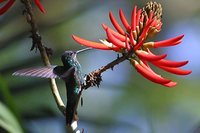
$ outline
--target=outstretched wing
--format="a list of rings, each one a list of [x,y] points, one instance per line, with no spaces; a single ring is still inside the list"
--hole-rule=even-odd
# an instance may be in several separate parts
[[[59,74],[55,73],[54,68],[59,67],[61,66],[52,66],[50,67],[34,67],[22,69],[17,71],[12,74],[12,75],[21,76],[27,76],[34,77],[49,78],[59,78]]]

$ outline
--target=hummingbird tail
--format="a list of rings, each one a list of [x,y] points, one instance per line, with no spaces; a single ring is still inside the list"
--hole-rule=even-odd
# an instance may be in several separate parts
[[[66,125],[69,126],[74,122],[72,121],[78,121],[78,118],[77,111],[69,110],[66,109]]]

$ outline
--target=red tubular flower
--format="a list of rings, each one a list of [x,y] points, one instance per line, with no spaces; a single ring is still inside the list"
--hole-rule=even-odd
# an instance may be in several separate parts
[[[35,4],[37,5],[41,12],[46,13],[46,12],[41,3],[40,4],[40,0],[34,0]]]
[[[133,31],[136,30],[136,18],[137,10],[137,6],[135,6],[132,12],[131,26]]]
[[[158,75],[150,71],[144,67],[135,60],[131,60],[131,62],[138,72],[146,78],[152,81],[153,82],[161,84],[166,84],[170,82],[171,82],[171,80],[165,79]]]
[[[183,35],[182,35],[169,39],[163,41],[153,42],[148,42],[143,45],[146,47],[150,47],[157,48],[162,47],[173,46],[178,44],[181,43],[181,39],[185,36]]]
[[[126,53],[133,54],[129,58],[131,63],[141,75],[153,82],[169,87],[174,87],[177,83],[170,80],[164,78],[157,74],[150,68],[148,64],[149,62],[158,67],[168,72],[178,75],[187,75],[192,72],[189,70],[183,70],[179,68],[187,64],[189,61],[183,61],[177,62],[164,59],[168,54],[158,55],[153,54],[150,50],[152,48],[156,48],[172,46],[179,44],[184,36],[185,35],[181,35],[176,37],[161,41],[151,42],[146,42],[148,38],[150,38],[161,31],[162,22],[161,19],[162,13],[162,9],[161,5],[155,2],[148,2],[144,8],[140,9],[136,6],[134,8],[132,12],[131,21],[130,25],[127,20],[121,8],[119,11],[119,16],[122,23],[125,29],[122,28],[115,18],[111,11],[109,14],[110,20],[114,27],[118,31],[116,31],[104,24],[102,26],[106,33],[107,38],[103,40],[99,43],[94,42],[83,39],[74,35],[72,36],[74,40],[82,45],[98,49],[105,50],[112,50],[123,54]]]
[[[149,71],[149,73],[152,73],[157,76],[161,76],[157,74],[151,69],[147,63],[146,61],[144,64],[144,62],[140,60],[140,65]],[[157,84],[160,84],[167,87],[172,87],[176,86],[176,84],[178,83],[171,81],[167,83],[162,83],[164,84],[160,83]],[[132,62],[132,64],[133,64],[133,63]]]
[[[125,35],[126,34],[116,20],[113,15],[111,11],[110,10],[109,16],[111,21],[113,25],[120,34]]]
[[[162,66],[171,67],[180,67],[185,65],[189,62],[188,61],[184,61],[178,62],[168,60],[162,59],[160,60],[151,62],[155,64],[156,64],[156,63]]]
[[[131,29],[131,27],[126,19],[126,18],[121,8],[119,11],[120,18],[123,24],[127,31],[130,31]]]
[[[0,8],[0,15],[4,14],[13,4],[15,1],[16,0],[9,0],[4,6]],[[0,3],[4,2],[5,1],[7,0],[1,0]]]
[[[100,43],[98,43],[86,40],[83,39],[73,35],[74,36],[72,36],[74,40],[75,40],[79,43],[83,45],[87,45],[86,46],[95,48],[105,50],[111,50],[111,48],[107,46]]]
[[[15,0],[0,0],[0,3],[2,3],[6,1],[8,1],[4,6],[0,7],[0,15],[4,14],[10,7],[14,4]],[[41,3],[40,4],[40,0],[34,0],[35,4],[37,5],[41,12],[45,13],[46,12]]]
[[[112,34],[110,30],[108,28],[106,31],[108,39],[111,43],[120,48],[125,48],[125,43],[118,39],[114,36]]]
[[[122,41],[125,41],[126,39],[126,37],[113,30],[106,25],[104,24],[102,24],[102,26],[106,32],[107,29],[109,29],[110,32],[117,38]]]
[[[155,61],[163,59],[167,56],[167,54],[159,55],[154,55],[145,51],[141,50],[137,50],[135,51],[139,58],[140,57],[142,59],[149,61]]]

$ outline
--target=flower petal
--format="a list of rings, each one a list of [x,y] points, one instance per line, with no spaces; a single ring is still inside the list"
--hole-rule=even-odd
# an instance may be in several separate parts
[[[144,28],[139,38],[140,41],[144,40],[147,35],[148,35],[148,30],[149,32],[150,27],[154,22],[155,24],[155,20],[151,20],[153,21],[147,23]]]
[[[4,2],[6,0],[0,0],[0,3]]]
[[[125,43],[121,41],[112,35],[111,31],[108,29],[106,31],[108,39],[108,40],[116,46],[120,48],[125,48]]]
[[[139,26],[139,22],[142,10],[140,9],[139,9],[136,16],[136,26]]]
[[[4,6],[0,8],[0,15],[4,14],[13,4],[15,1],[16,0],[9,0]],[[1,2],[3,2],[2,0]]]
[[[191,73],[193,71],[189,70],[185,70],[175,67],[171,67],[161,66],[158,64],[156,64],[152,62],[154,65],[168,72],[178,75],[187,75]]]
[[[161,84],[164,86],[169,87],[175,87],[177,84],[177,82],[175,82],[171,81],[171,82],[165,84]]]
[[[151,22],[153,18],[153,14],[154,16],[153,11],[150,11],[148,19],[148,22]]]
[[[148,61],[142,60],[140,60],[139,64],[146,69],[152,73],[153,73],[159,76],[161,76],[157,74],[151,69],[147,62]]]
[[[154,73],[156,75],[161,76],[157,74],[149,67],[149,65],[145,62],[147,61],[141,61],[140,59],[140,63],[142,67],[143,67],[152,73]],[[171,81],[168,83],[160,84],[167,87],[172,87],[176,86],[177,83],[172,81]]]
[[[168,54],[159,55],[155,55],[142,50],[136,50],[136,54],[141,58],[145,60],[152,61],[160,60],[166,57],[167,55]]]
[[[125,35],[126,34],[116,20],[113,15],[111,11],[110,10],[109,15],[110,19],[112,23],[115,28],[120,34]]]
[[[120,34],[109,27],[107,25],[103,24],[102,25],[102,26],[106,32],[107,29],[109,29],[109,30],[115,37],[124,42],[125,42],[126,38],[125,36]]]
[[[170,82],[172,80],[164,79],[163,77],[159,76],[158,75],[153,73],[149,71],[143,67],[135,60],[131,60],[131,62],[138,72],[146,78],[153,82],[161,84],[166,84]]]
[[[185,36],[183,35],[182,35],[169,39],[162,41],[155,42],[153,46],[155,48],[163,47],[172,46],[176,45],[180,43],[182,38]]]
[[[131,25],[133,31],[137,30],[136,29],[136,18],[137,10],[137,6],[134,6],[134,8],[132,12]]]
[[[131,27],[128,22],[121,8],[119,11],[119,15],[122,22],[127,31],[130,31]]]
[[[40,0],[34,0],[35,4],[37,5],[41,12],[46,13],[46,12],[41,3]]]
[[[130,43],[131,41],[132,46],[136,45],[136,42],[133,35],[133,34],[132,30],[130,33],[130,38],[129,36],[130,39]]]
[[[128,39],[126,35],[125,46],[126,44],[126,48],[129,52],[131,49],[131,47],[128,41]]]
[[[134,49],[135,51],[139,49],[144,43],[145,40],[143,38],[143,40],[139,42],[139,43],[135,45]]]
[[[155,64],[159,64],[161,66],[174,67],[180,67],[185,65],[189,62],[187,61],[183,61],[177,62],[163,59],[160,60],[152,62]]]
[[[157,30],[160,31],[162,26],[162,22],[160,22],[156,27]]]
[[[77,42],[85,46],[94,48],[104,50],[111,50],[113,49],[101,43],[94,42],[83,39],[74,35],[72,35],[72,38]]]

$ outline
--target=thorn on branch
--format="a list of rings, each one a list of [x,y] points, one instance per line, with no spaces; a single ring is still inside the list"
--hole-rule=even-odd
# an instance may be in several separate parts
[[[46,52],[48,57],[54,56],[53,55],[53,49],[51,48],[47,48],[49,47],[44,46]]]
[[[81,108],[83,105],[83,97],[81,97]]]
[[[32,45],[30,51],[33,51],[31,50],[36,49],[36,53],[37,52],[38,44],[41,43],[41,37],[39,33],[38,32],[34,33],[36,32],[32,30],[31,33],[33,35],[29,36],[32,38]]]
[[[113,65],[111,68],[112,72],[114,68],[114,67]]]
[[[82,133],[84,133],[84,127],[81,132]]]

